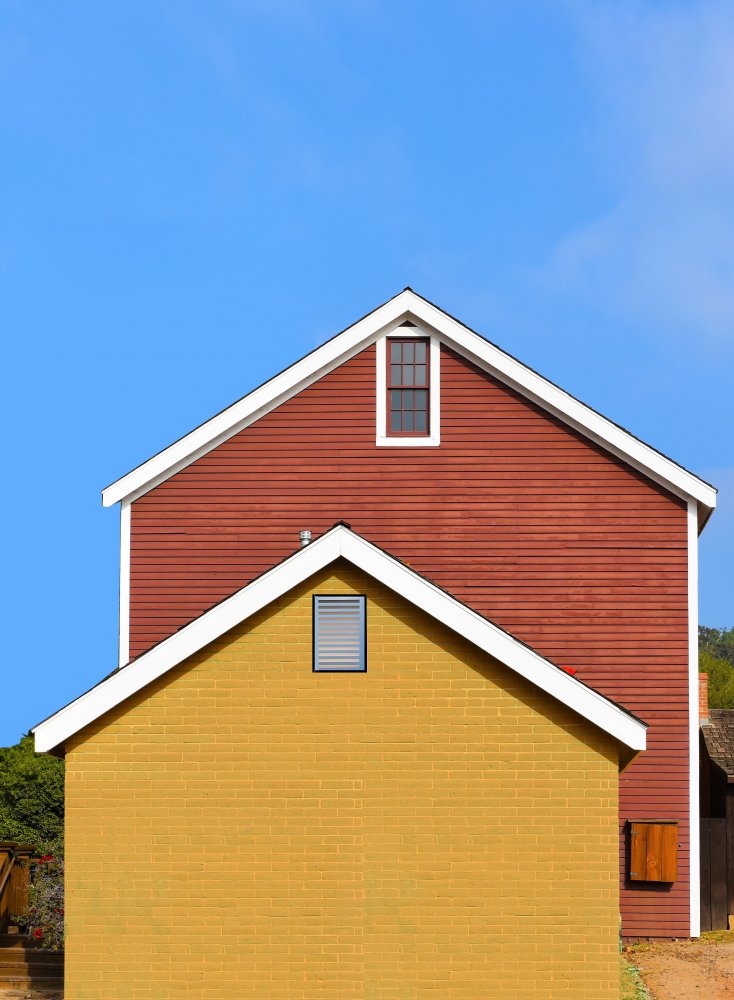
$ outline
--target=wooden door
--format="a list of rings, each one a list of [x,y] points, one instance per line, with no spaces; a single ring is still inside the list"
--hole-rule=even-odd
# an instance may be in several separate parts
[[[701,931],[728,929],[727,856],[726,820],[722,818],[712,818],[702,817],[700,821],[701,853]]]

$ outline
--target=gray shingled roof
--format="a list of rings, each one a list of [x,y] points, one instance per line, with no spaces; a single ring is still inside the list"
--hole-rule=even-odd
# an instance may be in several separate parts
[[[709,724],[702,724],[701,729],[709,756],[727,775],[734,775],[734,709],[709,709]]]

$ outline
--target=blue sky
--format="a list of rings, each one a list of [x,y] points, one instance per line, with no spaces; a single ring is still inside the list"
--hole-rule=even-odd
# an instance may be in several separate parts
[[[734,456],[731,397],[734,363],[734,9],[730,2],[463,2],[211,0],[28,3],[5,0],[0,9],[0,327],[3,344],[4,697],[0,700],[0,744],[8,743],[114,667],[117,635],[118,516],[100,505],[101,488],[408,284],[587,402],[719,487],[721,504],[701,542],[701,621],[713,625],[734,625],[731,572],[734,555]]]

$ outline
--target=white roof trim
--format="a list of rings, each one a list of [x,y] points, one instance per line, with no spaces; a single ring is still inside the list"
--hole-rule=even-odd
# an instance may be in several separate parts
[[[314,351],[103,490],[103,506],[136,499],[267,413],[345,361],[407,318],[429,326],[441,340],[493,375],[686,501],[692,499],[703,505],[708,513],[716,506],[716,490],[711,486],[541,376],[411,290],[406,289]]]
[[[65,741],[156,679],[334,561],[340,556],[429,614],[636,752],[645,750],[647,726],[433,584],[346,527],[339,524],[314,541],[117,672],[34,728],[36,752],[47,752],[63,745]]]

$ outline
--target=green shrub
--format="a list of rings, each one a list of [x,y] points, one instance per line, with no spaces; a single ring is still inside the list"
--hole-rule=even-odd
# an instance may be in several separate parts
[[[44,950],[58,951],[63,949],[64,933],[64,866],[63,859],[45,855],[35,867],[30,889],[30,905],[27,913],[14,916],[14,920],[36,946]]]

